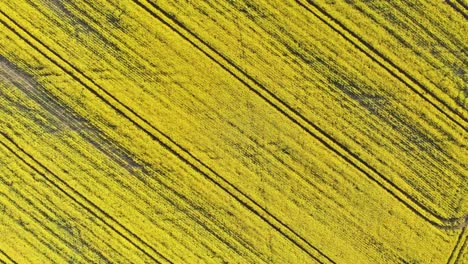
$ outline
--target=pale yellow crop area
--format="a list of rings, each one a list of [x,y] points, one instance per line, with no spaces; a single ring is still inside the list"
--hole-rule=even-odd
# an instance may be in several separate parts
[[[0,1],[0,261],[7,263],[425,263],[466,263],[468,202],[466,51],[462,46],[468,34],[464,16],[448,4],[423,1],[410,5],[403,1],[299,1],[187,1],[128,0],[64,1],[54,0]]]

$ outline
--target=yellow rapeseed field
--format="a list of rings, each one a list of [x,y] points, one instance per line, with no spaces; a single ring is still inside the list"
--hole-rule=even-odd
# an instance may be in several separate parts
[[[467,67],[466,42],[468,34],[464,1],[412,1],[267,0],[174,0],[25,0],[0,2],[0,262],[11,263],[421,263],[468,264],[467,245],[468,200]]]

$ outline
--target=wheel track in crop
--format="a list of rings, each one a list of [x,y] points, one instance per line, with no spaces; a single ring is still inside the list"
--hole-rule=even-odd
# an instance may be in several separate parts
[[[115,97],[100,86],[67,61],[54,51],[49,48],[38,39],[9,17],[7,14],[0,10],[0,14],[3,15],[4,19],[0,18],[0,22],[22,39],[43,56],[52,62],[100,99],[105,102],[113,109],[134,124],[162,146],[181,160],[226,192],[276,230],[314,259],[321,263],[325,263],[323,259],[327,262],[331,263],[335,262],[287,225],[269,212],[262,208],[259,204],[201,161],[168,136],[155,127],[143,118],[137,113],[122,103]],[[146,247],[151,247],[142,240]],[[33,42],[37,42],[36,46]],[[42,49],[46,49],[45,53]],[[157,255],[164,257],[158,253]],[[27,37],[23,36],[24,33]],[[52,58],[51,55],[56,58]]]
[[[468,226],[465,225],[463,229],[461,231],[456,242],[452,251],[448,259],[447,264],[458,264],[462,262],[459,262],[459,261],[464,252],[464,250],[466,250],[468,238]]]
[[[460,248],[460,252],[459,250],[458,255],[456,259],[455,260],[454,264],[462,263],[461,262],[462,258],[465,253],[466,255],[465,251],[467,250],[467,245],[468,245],[467,241],[466,236],[465,234],[465,239],[462,246]]]
[[[448,51],[453,51],[454,48],[458,48],[461,49],[464,44],[462,41],[458,41],[455,35],[450,30],[446,29],[442,26],[437,29],[445,35],[445,39],[442,37],[438,36],[438,34],[433,32],[419,20],[416,19],[412,21],[418,28],[416,29],[423,32],[427,35],[432,39],[436,40],[438,42],[442,45],[446,45],[447,42],[450,42],[452,44],[452,48],[447,48]],[[406,10],[397,2],[391,2],[392,7],[399,11],[403,16],[407,17],[411,17],[411,13]],[[468,59],[458,57],[457,58],[461,63],[466,64]],[[436,24],[438,22],[433,20],[428,19],[430,23]],[[424,12],[424,9],[421,7],[418,11]],[[467,52],[462,50],[464,56]]]
[[[151,179],[166,190],[181,200],[184,205],[189,205],[192,209],[197,207],[192,201],[158,178],[153,176],[157,174],[153,165],[142,161],[134,161],[131,153],[123,147],[104,135],[103,131],[82,117],[68,106],[59,103],[59,99],[50,93],[30,76],[23,72],[13,64],[0,56],[0,75],[7,80],[14,81],[16,86],[28,97],[45,109],[45,111],[59,120],[47,120],[47,123],[61,127],[66,126],[75,131],[79,131],[80,136],[87,142],[122,167],[126,169],[129,167],[141,164],[145,169],[144,173]],[[195,210],[188,210],[187,216],[189,217],[210,234],[226,245],[232,248],[231,244],[213,230],[208,227],[200,218],[211,218],[213,217],[204,213],[200,217],[200,213]],[[153,192],[158,193],[168,202],[180,210],[184,209],[174,202],[174,199],[150,185],[141,177],[137,177],[141,182]],[[252,247],[242,241],[241,237],[233,236],[236,241],[241,244],[259,258],[263,258]],[[127,186],[126,188],[134,193],[142,201],[146,200],[137,189]],[[185,227],[177,222],[173,224],[183,230]],[[113,179],[122,186],[126,185],[117,179]],[[70,149],[75,148],[67,143],[64,144]],[[138,212],[144,215],[145,213],[136,208]],[[150,219],[154,225],[158,224]],[[98,180],[99,184],[105,184]],[[6,95],[5,99],[8,100],[8,96]],[[3,75],[2,68],[5,72]],[[223,226],[219,228],[227,228]],[[237,249],[231,248],[235,251]]]
[[[138,0],[133,1],[156,18],[174,31],[225,70],[235,78],[281,113],[287,117],[293,122],[310,135],[318,140],[328,148],[362,172],[370,179],[376,183],[396,198],[412,211],[427,221],[436,226],[443,229],[458,229],[460,224],[466,222],[465,217],[445,219],[422,204],[372,167],[366,162],[350,151],[343,145],[330,136],[320,128],[308,120],[299,112],[288,105],[256,80],[244,72],[235,64],[191,31],[169,14],[152,2],[145,2],[145,4]],[[418,207],[431,215],[428,216],[418,211]],[[396,193],[400,193],[406,198],[410,200],[409,202]],[[378,178],[384,180],[379,182]]]
[[[66,182],[62,180],[59,176],[43,165],[32,156],[25,151],[5,133],[0,132],[1,138],[0,143],[2,145],[18,158],[23,163],[40,175],[49,183],[61,192],[83,208],[96,218],[101,220],[108,227],[131,244],[137,248],[157,263],[171,263],[171,262],[150,245],[136,235],[121,224],[114,218],[108,214],[90,200],[81,194]],[[156,258],[164,259],[162,262]]]
[[[441,69],[435,62],[434,59],[438,62],[443,64],[448,67],[454,63],[446,59],[445,56],[438,56],[429,58],[428,54],[424,55],[413,46],[410,42],[406,40],[407,36],[403,36],[399,35],[399,29],[392,28],[384,23],[379,22],[376,14],[371,14],[371,12],[362,7],[357,4],[353,4],[352,7],[367,17],[371,18],[371,23],[379,25],[395,39],[404,46],[410,48],[414,53],[419,55],[424,61],[434,69]],[[435,40],[449,52],[454,53],[459,51],[455,49],[461,49],[463,54],[455,56],[461,65],[466,65],[466,56],[461,56],[467,54],[463,52],[464,43],[456,40],[456,39],[449,31],[444,29],[443,26],[438,26],[445,35],[446,42],[444,41],[436,34],[430,31],[428,27],[423,25],[418,19],[416,19],[410,22],[414,23],[418,27],[416,31],[411,33],[416,35],[420,32],[423,32],[433,40]],[[412,14],[408,13],[400,4],[392,2],[391,8],[399,11],[401,13],[396,16],[411,17]],[[450,97],[456,105],[454,105],[451,109],[462,116],[466,116],[463,110],[458,110],[454,109],[457,105],[461,108],[465,108],[464,103],[452,97]],[[449,94],[442,88],[437,88],[438,84],[431,78],[427,78],[431,85],[446,94]],[[369,4],[371,3],[364,3],[370,5],[366,6],[372,11],[374,7]],[[389,19],[384,14],[380,15],[385,19]],[[411,76],[410,72],[405,72],[407,76]],[[451,42],[451,48],[449,48],[447,44]],[[423,72],[417,72],[423,75]],[[360,41],[364,38],[360,37]],[[459,92],[463,90],[460,88]],[[374,10],[377,12],[380,10]],[[352,32],[352,30],[346,29],[348,30]],[[440,99],[442,102],[444,99]]]
[[[467,8],[461,0],[445,0],[445,4],[446,3],[454,10],[458,13],[462,15],[465,19],[468,19]]]
[[[61,251],[57,248],[51,245],[50,240],[37,233],[35,228],[30,228],[23,224],[23,230],[30,234],[44,245],[50,252],[54,252],[62,258],[66,262],[66,258]],[[0,194],[3,201],[9,201],[14,207],[16,212],[21,212],[26,215],[35,222],[39,224],[41,223],[40,219],[35,216],[29,211],[21,206],[18,202],[6,195]],[[61,244],[66,246],[71,249],[75,246],[69,241],[60,236],[58,232],[47,226],[41,225],[47,233],[58,240]],[[106,262],[111,262],[94,248],[90,250]],[[30,203],[30,199],[25,196],[21,194],[16,190],[14,190],[18,196]],[[92,264],[93,260],[87,256],[81,256],[88,262]],[[44,217],[49,218],[43,211],[36,207],[36,209]],[[5,213],[4,215],[9,217],[13,219],[15,217],[11,214]],[[39,253],[40,250],[36,246],[31,244]],[[20,236],[21,232],[18,232],[17,235]],[[0,144],[4,146],[2,142]]]
[[[234,74],[233,76],[237,78]],[[245,82],[241,81],[242,82],[245,84]],[[262,95],[261,97],[263,98]],[[281,113],[281,108],[280,111]],[[231,74],[233,74],[232,72]],[[253,81],[255,81],[254,79]],[[31,43],[31,45],[32,45],[32,44]],[[44,55],[44,54],[43,53],[43,55]],[[47,57],[47,56],[46,55],[46,57]],[[49,57],[49,59],[50,59],[50,58]],[[220,66],[221,66],[221,65],[220,64]],[[69,72],[69,74],[70,74],[70,73]],[[276,108],[276,107],[275,106],[275,108]]]
[[[303,129],[316,138],[326,146],[331,149],[345,160],[355,166],[368,177],[374,181],[395,197],[402,202],[410,209],[417,214],[433,224],[442,228],[457,228],[458,222],[466,220],[461,218],[445,219],[440,217],[420,204],[421,203],[410,196],[389,180],[379,173],[365,162],[353,154],[316,126],[303,117],[296,111],[286,105],[284,110],[284,104],[273,94],[264,88],[254,79],[247,77],[248,81],[253,84],[248,84],[245,80],[235,74],[222,63],[221,63],[183,34],[179,32],[179,34],[194,45],[198,49],[207,55],[219,65],[229,72],[232,75],[250,88],[258,95],[268,102],[276,109],[289,118]],[[173,140],[167,137],[170,146],[172,144],[181,149],[193,159],[194,157],[196,162],[202,162],[196,158],[185,150]],[[102,99],[105,97],[109,97],[111,101],[114,101],[120,104],[115,97],[105,91],[104,97],[100,94],[93,90],[96,95]],[[121,105],[130,115],[147,122],[141,118],[138,114],[122,104]],[[432,215],[433,219],[418,211],[415,207],[419,207],[424,209]],[[404,197],[408,198],[410,202],[406,201],[393,191],[396,191],[403,194]],[[237,66],[233,65],[228,60],[228,64],[234,67],[234,70],[238,70]],[[341,149],[345,154],[337,152],[335,148]],[[365,169],[355,164],[364,164]],[[88,81],[95,85],[94,81],[88,78]],[[174,30],[173,26],[164,21],[165,24],[170,26]],[[151,129],[155,129],[151,124],[147,123]],[[201,164],[205,167],[213,172],[207,165]],[[318,136],[316,134],[323,135],[325,139]],[[111,103],[110,105],[115,109],[117,108]],[[167,15],[167,19],[174,19]],[[138,126],[149,132],[144,128],[139,124]],[[310,131],[318,131],[315,134]],[[384,182],[379,181],[378,178],[382,179]],[[416,206],[409,205],[411,203],[415,204]],[[383,185],[385,184],[390,185],[390,187]],[[221,55],[221,59],[226,59]],[[278,105],[283,106],[283,108],[278,107]],[[229,185],[231,184],[223,179]],[[83,84],[82,80],[78,81]],[[156,129],[159,134],[161,132]],[[352,156],[345,156],[349,154]],[[242,72],[239,74],[242,76]],[[221,54],[216,54],[218,56]]]
[[[468,119],[453,109],[443,101],[438,98],[433,92],[413,77],[407,72],[393,62],[383,54],[357,34],[350,30],[341,22],[336,19],[320,6],[312,1],[308,0],[296,0],[296,2],[352,44],[360,51],[380,66],[414,92],[426,101],[465,131],[468,132],[467,124]],[[425,96],[426,92],[429,96]]]
[[[39,200],[40,198],[35,194],[27,191],[22,188],[18,189],[13,183],[9,188],[20,200],[25,201],[29,206],[34,207],[39,214],[36,216],[29,210],[27,208],[23,208],[17,200],[2,193],[3,201],[9,201],[16,208],[18,212],[22,212],[27,215],[37,223],[41,225],[43,229],[53,237],[57,238],[61,243],[76,252],[75,244],[68,240],[61,234],[52,228],[44,224],[44,220],[50,223],[56,223],[51,212],[54,212],[55,208],[51,208],[47,203]],[[39,235],[34,234],[35,228],[25,230],[44,243],[48,249],[55,252],[60,255],[65,252],[59,251],[58,253],[56,249],[45,243],[49,240]],[[92,252],[94,255],[107,262],[112,262],[107,258],[95,247],[85,242],[84,242],[86,249]],[[125,257],[121,253],[112,248],[112,245],[108,244],[109,243],[96,235],[97,240],[116,251],[121,257]],[[66,212],[62,212],[61,216],[65,216],[66,219],[73,219]],[[85,255],[81,256],[86,259],[90,264],[94,260]],[[42,209],[35,204],[34,200],[38,201],[44,209]],[[0,178],[0,182],[6,185],[9,184]],[[89,233],[93,232],[89,227],[85,227]],[[11,175],[15,174],[15,170],[10,170]],[[32,168],[28,164],[24,163],[28,168]],[[5,215],[14,216],[5,212]],[[29,188],[34,188],[32,184]],[[18,156],[13,153],[16,158]],[[129,258],[127,261],[131,261]],[[4,145],[0,142],[4,146]]]
[[[6,257],[4,258],[8,261],[3,261],[1,257],[0,260],[3,263],[7,263],[7,264],[11,263],[16,264],[18,263],[14,260],[0,248],[0,258],[1,256]]]

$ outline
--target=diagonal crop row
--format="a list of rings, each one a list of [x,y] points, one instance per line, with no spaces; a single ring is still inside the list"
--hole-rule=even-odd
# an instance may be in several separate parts
[[[95,217],[100,220],[113,231],[125,239],[157,263],[170,263],[170,261],[148,244],[121,224],[115,219],[100,208],[87,198],[81,194],[66,182],[62,180],[59,176],[43,165],[32,156],[25,151],[10,138],[7,134],[0,132],[0,143],[26,165],[44,178],[49,183],[60,191]]]
[[[461,263],[460,261],[463,254],[466,249],[468,238],[468,226],[465,226],[461,231],[456,242],[447,262],[447,264],[454,264]]]
[[[9,256],[0,248],[0,262],[9,264],[10,263],[16,264],[18,263]],[[5,259],[7,260],[4,260]]]
[[[0,11],[0,21],[42,55],[47,58],[100,99],[105,102],[117,112],[129,120],[167,150],[229,194],[235,199],[292,242],[317,261],[324,263],[335,263],[331,259],[305,239],[298,234],[279,219],[264,209],[255,201],[247,195],[243,193],[236,187],[189,152],[168,136],[147,121],[134,111],[122,103],[114,96],[108,92],[52,50],[10,18],[4,12]]]
[[[437,97],[433,92],[413,77],[407,72],[393,62],[369,43],[353,31],[349,30],[346,26],[331,15],[324,9],[312,1],[308,0],[296,0],[296,2],[320,20],[331,28],[345,39],[355,46],[356,48],[367,56],[410,89],[426,101],[465,131],[467,131],[467,125],[468,119],[455,111],[448,105]]]
[[[452,8],[457,12],[461,14],[465,19],[468,19],[467,7],[459,0],[454,0],[456,1],[450,0],[446,0],[445,2]]]
[[[248,88],[252,92],[260,97],[278,111],[287,117],[298,126],[331,150],[338,154],[342,159],[351,164],[401,202],[412,211],[433,225],[443,229],[459,229],[460,223],[466,222],[465,217],[448,219],[441,217],[408,194],[398,186],[376,170],[365,161],[353,153],[342,144],[334,139],[318,126],[308,120],[300,113],[286,103],[256,80],[247,74],[238,66],[228,58],[219,52],[162,9],[156,4],[138,0],[133,1],[178,34],[238,80]]]

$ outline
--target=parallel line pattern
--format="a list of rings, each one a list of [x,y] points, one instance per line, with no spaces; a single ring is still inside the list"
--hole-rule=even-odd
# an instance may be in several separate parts
[[[149,7],[148,4],[143,4],[137,0],[139,5],[176,32],[195,47],[245,85],[253,92],[259,96],[284,115],[308,133],[348,162],[354,166],[396,198],[417,214],[434,225],[444,229],[457,229],[467,221],[468,215],[461,218],[446,219],[439,216],[434,212],[430,210],[372,167],[359,157],[350,151],[340,143],[331,137],[319,127],[309,121],[301,114],[285,103],[279,98],[256,80],[249,76],[227,58],[221,54],[180,23],[165,12],[154,3],[149,3],[153,8]],[[194,39],[187,36],[181,32],[185,32]],[[420,212],[417,208],[421,208],[424,212]],[[407,202],[403,197],[410,200]]]
[[[72,188],[69,184],[65,182],[57,175],[41,164],[32,156],[27,153],[19,146],[7,135],[0,131],[0,133],[4,140],[0,140],[0,144],[6,148],[20,160],[40,175],[47,181],[56,188],[94,216],[100,220],[117,234],[125,239],[140,250],[157,263],[164,263],[156,258],[161,258],[164,262],[172,263],[156,250],[113,218],[87,198]],[[52,176],[52,178],[47,176],[46,173]],[[4,142],[8,140],[8,144]],[[30,160],[29,163],[26,159]]]
[[[325,10],[312,1],[308,0],[306,5],[304,2],[306,0],[296,0],[296,2],[302,6],[315,16],[356,47],[360,51],[370,58],[402,83],[429,103],[462,129],[468,132],[467,124],[468,120],[438,98],[433,92],[428,89],[408,73],[385,56],[369,43],[352,31],[346,28],[346,26],[332,16]]]
[[[461,231],[456,242],[447,262],[447,264],[456,264],[460,263],[459,261],[462,255],[464,250],[466,250],[467,243],[468,237],[468,226],[465,226]]]
[[[335,263],[331,259],[279,219],[264,209],[246,194],[242,193],[239,189],[232,184],[191,154],[176,142],[148,122],[134,111],[123,104],[116,98],[85,75],[59,55],[53,51],[15,22],[9,18],[7,14],[0,10],[1,14],[22,31],[56,57],[70,69],[68,69],[45,53],[8,24],[1,20],[4,25],[14,32],[32,47],[55,64],[83,86],[109,105],[123,116],[127,118],[138,127],[169,151],[178,157],[198,172],[217,185],[246,207],[257,215],[279,232],[315,259],[323,263],[321,259],[316,257],[316,253],[328,262]],[[85,79],[87,83],[80,79],[73,72],[77,73]]]
[[[266,102],[265,106],[292,126],[308,138],[312,138],[328,153],[336,154],[335,158],[355,172],[371,186],[375,185],[376,193],[384,194],[395,207],[395,212],[401,207],[404,214],[399,211],[398,220],[412,229],[416,226],[421,227],[419,235],[425,232],[431,236],[433,231],[437,231],[438,238],[445,241],[439,245],[445,247],[444,253],[437,255],[445,261],[449,251],[452,250],[448,259],[448,264],[458,264],[462,259],[467,246],[468,214],[458,218],[445,218],[416,198],[403,188],[391,180],[391,175],[385,176],[378,166],[372,166],[372,162],[358,155],[359,151],[355,152],[340,140],[334,138],[333,133],[320,127],[303,113],[289,104],[286,99],[279,96],[236,63],[228,54],[217,50],[215,45],[184,24],[183,20],[179,20],[169,12],[154,2],[147,0],[133,0],[128,4],[142,9],[149,20],[155,19],[180,37],[192,47],[202,53],[199,57],[216,64],[220,71],[228,73],[222,76],[232,77],[251,93],[256,102]],[[67,77],[76,82],[76,87],[81,87],[100,103],[113,110],[114,116],[127,120],[134,126],[134,130],[153,144],[170,153],[179,164],[187,165],[188,170],[202,176],[197,179],[213,185],[215,190],[233,198],[238,205],[261,222],[266,224],[279,237],[287,239],[287,244],[302,254],[319,263],[339,263],[334,257],[341,257],[327,247],[318,246],[300,229],[298,225],[290,224],[285,217],[278,217],[282,212],[268,210],[256,197],[254,193],[243,190],[242,185],[237,186],[236,181],[229,177],[229,172],[225,175],[207,159],[190,150],[190,144],[182,144],[177,134],[166,133],[164,125],[160,127],[136,107],[127,102],[109,89],[105,84],[101,84],[95,75],[89,74],[75,63],[67,58],[67,52],[62,53],[47,41],[42,41],[40,35],[28,30],[27,22],[23,24],[14,20],[15,16],[9,16],[6,11],[0,10],[0,21],[17,41],[23,42],[40,55],[34,55],[55,66]],[[156,263],[169,263],[178,262],[173,260],[142,234],[131,230],[132,224],[127,225],[104,207],[99,206],[97,202],[66,181],[56,172],[56,168],[49,163],[47,155],[38,154],[41,158],[35,157],[36,152],[28,152],[25,144],[15,139],[14,132],[6,132],[0,131],[0,145],[8,150],[19,162],[29,168],[57,190],[69,198],[74,203],[88,212],[115,233],[116,237],[121,238],[130,243],[132,247],[136,252],[140,251]],[[467,120],[464,116],[453,109],[427,87],[401,68],[394,62],[368,43],[364,39],[317,4],[309,0],[295,0],[298,5],[297,10],[305,9],[304,14],[311,13],[323,23],[345,39],[344,44],[348,42],[367,57],[390,74],[416,94],[427,102],[450,121],[463,131],[467,132],[466,124]],[[33,228],[22,225],[18,230],[18,236],[25,241],[20,232],[28,233],[44,245],[42,249],[65,259],[66,253],[60,252],[56,247],[46,242],[47,238],[40,236],[41,232],[53,236],[54,243],[60,242],[71,248],[70,242],[45,224],[43,231],[38,231]],[[93,144],[92,139],[86,138],[90,134],[83,136],[99,151],[103,152],[119,166],[125,167],[125,163],[119,162],[120,154],[137,157],[137,153],[120,145],[111,139],[102,144],[111,144],[105,146]],[[2,193],[3,200],[20,213],[33,220],[35,224],[40,225],[42,217],[48,218],[46,211],[50,210],[46,205],[38,207],[36,213],[28,213],[27,204],[22,207],[20,203]],[[158,179],[151,180],[165,190],[169,190],[170,195],[160,194],[178,210],[186,210],[178,206],[177,202],[171,203],[170,198],[175,195],[176,199],[187,200],[183,194],[179,194],[176,190]],[[200,219],[191,219],[216,238],[230,247],[229,243],[233,241],[225,238]],[[301,177],[300,172],[273,154],[269,153],[275,161],[280,163],[289,170]],[[9,256],[0,247],[0,263],[18,263]],[[27,194],[16,192],[14,187],[10,187],[11,191],[30,206],[34,206]],[[260,259],[266,262],[263,254],[254,250],[247,242],[241,243],[243,247],[250,251]],[[54,105],[40,105],[53,116],[62,114],[61,110],[54,109]],[[147,169],[157,171],[156,167],[145,164],[144,175],[149,177],[153,175]],[[457,8],[464,7],[462,0],[455,0],[447,3]],[[113,156],[106,147],[114,144],[120,153]],[[81,117],[71,108],[63,110],[65,115]],[[382,245],[383,253],[392,252],[381,259],[384,259],[394,253],[395,247],[388,249]],[[14,214],[6,214],[6,221],[16,222]],[[66,105],[66,99],[55,98],[56,103]],[[334,201],[328,195],[327,197],[338,206],[345,207],[340,201]],[[0,183],[6,186],[11,184],[0,177]],[[402,256],[395,253],[394,259],[404,261]],[[89,263],[94,261],[87,255],[82,258]],[[217,118],[223,118],[223,113],[214,111]],[[12,88],[19,85],[10,77]],[[174,228],[184,229],[184,225],[174,224]],[[73,144],[65,143],[64,148],[73,148]],[[149,191],[157,191],[155,187],[147,185]],[[30,247],[40,251],[39,247],[29,243]],[[238,251],[232,246],[233,251],[241,256],[242,251]],[[152,64],[142,56],[137,55],[146,63]],[[242,132],[242,128],[232,124],[234,128]],[[212,112],[213,108],[207,103],[206,107]],[[351,212],[352,217],[359,217],[359,212],[355,215]],[[134,194],[139,198],[145,196],[142,194]],[[133,189],[128,191],[137,193],[137,188]],[[0,55],[0,68],[3,61]],[[47,257],[45,252],[41,252],[42,256]],[[117,250],[109,244],[111,250]],[[367,240],[361,243],[370,244]],[[389,227],[383,225],[382,230]],[[452,230],[460,230],[459,234]],[[241,239],[240,235],[233,239]],[[13,170],[6,173],[14,174]],[[15,103],[9,98],[9,103]],[[389,208],[389,214],[394,215]],[[144,211],[138,211],[144,216]],[[195,217],[201,216],[195,212]],[[12,111],[8,108],[5,113]],[[78,124],[74,129],[80,128]],[[371,214],[364,212],[365,216]],[[425,230],[426,226],[431,232]],[[97,141],[102,139],[97,136]],[[108,260],[102,255],[103,260]],[[98,255],[99,251],[93,251]],[[369,253],[366,257],[371,258]],[[16,57],[21,60],[21,56]],[[5,62],[9,62],[5,57]],[[13,62],[10,67],[14,66]]]
[[[457,12],[461,14],[465,19],[468,19],[468,14],[467,9],[463,4],[461,1],[457,0],[445,0],[445,4],[446,3]]]
[[[15,261],[9,256],[0,248],[0,256],[5,258],[7,260],[2,260],[0,257],[0,261],[3,263],[7,263],[7,264],[11,263],[16,264],[18,263]]]

